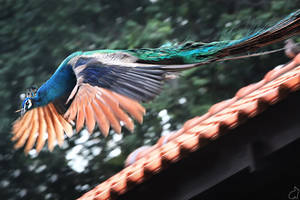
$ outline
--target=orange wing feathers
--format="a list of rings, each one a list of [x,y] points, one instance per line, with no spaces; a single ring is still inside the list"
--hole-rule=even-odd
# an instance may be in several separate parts
[[[69,121],[73,121],[77,115],[76,122],[76,128],[78,132],[85,124],[89,132],[92,133],[94,129],[96,121],[101,131],[105,136],[108,134],[110,125],[117,133],[121,133],[121,120],[127,128],[132,132],[134,128],[134,124],[128,115],[129,114],[131,115],[141,123],[143,116],[145,113],[145,109],[136,101],[106,89],[94,86],[87,84],[81,84],[77,93],[73,101],[68,110],[65,114],[65,118]]]
[[[48,148],[51,152],[57,143],[60,146],[64,143],[64,133],[69,137],[73,135],[73,130],[70,122],[76,120],[76,132],[78,132],[86,125],[88,132],[92,133],[94,130],[96,122],[104,137],[108,135],[111,126],[117,133],[121,133],[122,121],[128,130],[133,131],[134,127],[133,120],[128,116],[130,115],[140,123],[142,123],[145,112],[145,109],[136,101],[124,96],[106,89],[86,84],[81,84],[70,106],[64,116],[58,113],[53,103],[27,111],[24,116],[15,121],[12,131],[14,135],[11,140],[18,142],[14,146],[17,149],[25,145],[25,149],[24,150],[26,154],[36,145],[36,151],[40,152],[48,138]]]
[[[40,152],[45,143],[46,138],[48,138],[48,147],[51,152],[54,147],[56,142],[60,145],[62,145],[64,138],[64,131],[67,136],[71,136],[73,131],[71,126],[56,110],[53,104],[51,103],[46,106],[33,109],[26,112],[24,116],[15,121],[12,131],[14,135],[12,138],[13,141],[18,140],[14,147],[17,149],[21,147],[26,143],[25,150],[26,155],[32,148],[36,142],[36,151]]]

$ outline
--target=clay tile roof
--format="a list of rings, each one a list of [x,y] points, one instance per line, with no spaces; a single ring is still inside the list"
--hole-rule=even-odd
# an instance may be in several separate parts
[[[139,184],[152,175],[159,172],[164,169],[165,163],[169,164],[177,161],[182,158],[183,154],[194,151],[200,148],[210,140],[215,139],[225,132],[238,126],[247,120],[259,114],[269,106],[274,104],[286,97],[289,93],[300,89],[300,54],[298,54],[290,63],[277,67],[266,74],[263,80],[240,89],[233,98],[223,101],[212,106],[207,113],[202,116],[194,118],[186,122],[180,130],[165,136],[162,136],[154,146],[150,146],[142,147],[136,150],[129,155],[126,162],[127,167],[82,196],[78,200],[107,200],[120,195],[124,193],[137,184]]]

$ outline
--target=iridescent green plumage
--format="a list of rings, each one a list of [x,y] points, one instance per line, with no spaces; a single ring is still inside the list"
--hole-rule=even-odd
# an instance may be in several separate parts
[[[300,24],[299,20],[300,16],[300,9],[289,15],[285,18],[280,21],[273,26],[269,28],[260,30],[254,33],[237,40],[220,41],[216,42],[206,43],[190,42],[180,45],[167,45],[160,48],[154,49],[138,49],[125,51],[139,58],[140,62],[151,63],[183,64],[197,63],[201,63],[205,64],[209,62],[215,61],[222,57],[229,56],[257,49],[267,45],[284,39],[292,36],[300,32]]]

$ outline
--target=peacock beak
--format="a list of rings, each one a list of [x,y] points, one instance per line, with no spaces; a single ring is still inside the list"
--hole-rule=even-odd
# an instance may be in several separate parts
[[[25,113],[26,112],[24,108],[17,110],[14,112],[19,113],[19,111],[22,117]]]
[[[15,111],[16,113],[21,112],[22,109],[17,110]]]
[[[25,109],[23,108],[15,111],[16,113],[20,113],[22,117],[25,113]]]

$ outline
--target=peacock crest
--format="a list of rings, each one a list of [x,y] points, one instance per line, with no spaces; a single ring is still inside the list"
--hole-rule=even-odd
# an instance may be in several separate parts
[[[25,98],[31,97],[35,97],[36,95],[37,90],[38,90],[37,86],[33,86],[27,89],[26,90],[25,94]]]

